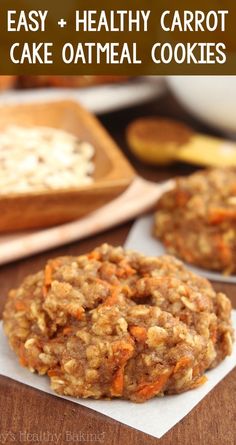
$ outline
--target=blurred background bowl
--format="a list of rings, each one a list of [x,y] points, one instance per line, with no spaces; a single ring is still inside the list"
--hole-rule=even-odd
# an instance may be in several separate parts
[[[209,124],[219,129],[232,134],[236,137],[236,76],[170,76],[166,78],[169,85],[176,97],[192,114]]]

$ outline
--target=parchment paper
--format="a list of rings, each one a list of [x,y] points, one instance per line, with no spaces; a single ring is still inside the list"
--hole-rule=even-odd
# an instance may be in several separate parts
[[[203,386],[179,395],[167,396],[160,398],[156,398],[142,404],[135,404],[131,402],[117,400],[107,401],[85,400],[62,397],[75,403],[87,407],[103,414],[122,423],[132,427],[157,438],[161,437],[192,410],[204,397],[207,394],[236,366],[236,346],[234,345],[233,354],[225,359],[219,366],[207,373],[208,380]],[[40,376],[36,374],[32,374],[27,370],[19,365],[15,354],[9,348],[7,340],[3,332],[2,324],[0,321],[0,374],[47,393],[56,395],[50,389],[48,378]],[[233,320],[234,328],[236,328],[236,311],[233,311]]]

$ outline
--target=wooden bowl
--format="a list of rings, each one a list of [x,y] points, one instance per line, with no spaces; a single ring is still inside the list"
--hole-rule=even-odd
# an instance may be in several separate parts
[[[24,194],[11,194],[4,196],[0,196],[0,232],[7,232],[55,225],[76,219],[93,211],[119,195],[129,186],[135,176],[134,171],[115,143],[95,117],[74,101],[57,101],[49,103],[44,103],[0,106],[0,131],[10,124],[25,126],[46,126],[60,129],[70,132],[91,143],[95,148],[95,163],[94,184],[76,188],[60,189],[54,191],[36,192]]]

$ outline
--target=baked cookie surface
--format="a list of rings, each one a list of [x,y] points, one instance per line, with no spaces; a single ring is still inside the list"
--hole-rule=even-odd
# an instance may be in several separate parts
[[[177,178],[174,188],[162,196],[158,203],[155,218],[154,235],[163,242],[169,253],[175,255],[189,263],[211,270],[221,271],[227,275],[236,273],[236,168],[223,168],[196,172],[188,177]]]
[[[215,366],[231,353],[233,337],[230,320],[231,306],[229,299],[223,293],[216,293],[208,281],[195,275],[187,270],[180,261],[170,256],[156,257],[146,257],[119,247],[114,248],[105,244],[88,254],[76,257],[60,257],[47,263],[45,269],[26,278],[18,289],[10,291],[4,313],[4,329],[12,348],[17,354],[22,365],[42,375],[46,374],[50,377],[52,389],[63,395],[87,398],[125,398],[139,403],[158,395],[177,393],[199,386],[206,380],[203,372]]]

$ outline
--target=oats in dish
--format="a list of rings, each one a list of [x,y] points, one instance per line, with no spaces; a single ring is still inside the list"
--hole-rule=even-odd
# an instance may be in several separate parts
[[[157,211],[155,215],[155,221],[154,234],[163,242],[169,253],[177,256],[189,263],[211,270],[217,270],[229,275],[236,273],[236,168],[219,168],[196,172],[189,177],[177,178],[174,188],[162,196],[157,205]]]
[[[12,348],[19,357],[20,364],[42,375],[47,374],[51,380],[51,387],[59,394],[87,398],[123,398],[138,402],[143,402],[156,396],[181,392],[197,387],[205,382],[204,372],[215,366],[231,353],[233,337],[230,319],[231,313],[231,303],[224,294],[215,292],[208,281],[189,272],[180,261],[171,256],[155,257],[146,257],[134,252],[105,244],[86,255],[75,257],[61,257],[49,261],[43,270],[26,278],[19,288],[10,292],[4,312],[4,329]]]
[[[0,133],[0,195],[20,193],[41,192],[48,190],[71,188],[89,184],[94,181],[92,176],[94,169],[94,165],[93,161],[94,153],[94,148],[90,143],[80,140],[74,135],[65,131],[47,127],[32,127],[10,126]]]

